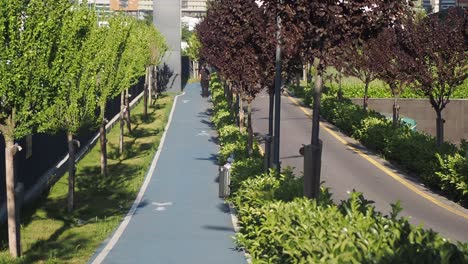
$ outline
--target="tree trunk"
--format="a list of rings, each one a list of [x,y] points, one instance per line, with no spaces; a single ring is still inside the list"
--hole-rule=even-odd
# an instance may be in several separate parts
[[[153,98],[153,66],[149,66],[149,70],[148,71],[149,75],[148,80],[148,103],[151,107]]]
[[[124,100],[125,96],[125,91],[122,91],[121,94],[120,113],[120,118],[119,122],[120,126],[119,147],[119,153],[122,154],[123,154],[124,144],[124,129],[125,123],[124,119],[125,111],[125,104]]]
[[[318,72],[316,78],[315,83],[315,87],[313,95],[313,106],[312,127],[312,131],[311,144],[314,145],[318,144],[319,140],[320,115],[321,100],[321,96],[323,87],[323,72]]]
[[[193,78],[196,79],[198,78],[197,71],[197,65],[196,61],[192,61],[193,67]]]
[[[68,195],[67,199],[68,205],[68,212],[71,213],[74,209],[75,184],[75,150],[73,136],[70,132],[67,133],[68,151],[69,156],[68,165]]]
[[[444,125],[445,121],[442,117],[442,110],[436,110],[437,117],[436,122],[436,142],[439,147],[443,144],[444,140]]]
[[[271,137],[273,134],[274,110],[274,93],[269,93],[269,114],[268,131],[268,132]]]
[[[312,80],[312,72],[311,74],[312,68],[312,66],[309,62],[307,65],[307,84],[310,84]]]
[[[319,62],[317,62],[317,74],[315,82],[315,87],[313,95],[313,105],[312,128],[311,144],[304,148],[304,196],[313,199],[318,199],[320,192],[321,163],[322,149],[322,142],[319,138],[320,118],[320,112],[321,97],[323,86],[323,70],[321,70]]]
[[[146,119],[147,115],[148,109],[148,89],[150,81],[149,80],[149,67],[150,66],[146,67],[145,81],[144,88],[143,98],[144,102],[144,110],[143,115]]]
[[[153,69],[154,77],[153,75],[154,81],[154,85],[153,90],[154,88],[154,92],[153,99],[154,97],[153,105],[154,103],[158,97],[159,96],[158,92],[159,94],[158,83],[158,71],[157,66],[154,66]]]
[[[235,111],[236,106],[234,105],[236,104],[234,96],[232,89],[232,86],[229,82],[228,85],[228,92],[230,99],[230,112],[233,117],[235,117],[236,116]]]
[[[265,166],[267,170],[272,167],[273,158],[272,139],[274,131],[273,132],[274,126],[274,96],[274,92],[269,92],[269,114],[268,119],[269,117],[268,124],[268,134],[265,142],[266,158],[266,162],[267,166]]]
[[[229,83],[228,85],[228,89],[229,95],[231,102],[231,104],[233,104],[235,99],[234,98],[234,94],[232,84]]]
[[[252,109],[251,100],[249,100],[248,103],[248,115],[247,119],[248,125],[247,123],[248,141],[248,153],[249,157],[251,157],[253,153],[253,136],[252,117]]]
[[[101,174],[103,177],[107,177],[108,176],[107,163],[107,148],[106,129],[106,122],[104,119],[101,121],[100,130],[100,137],[101,157]]]
[[[229,87],[227,85],[226,81],[222,81],[224,95],[227,101],[229,106],[230,106],[229,93]]]
[[[398,104],[398,95],[394,95],[394,99],[393,110],[392,122],[394,127],[398,127],[399,125],[399,110],[400,106]]]
[[[128,131],[130,132],[128,133],[132,133],[131,123],[130,100],[129,90],[127,89],[126,91],[125,102],[126,109],[125,113],[125,117]]]
[[[343,100],[343,96],[342,83],[342,71],[344,70],[340,69],[338,75],[338,83],[339,87],[338,94],[338,100]]]
[[[240,98],[239,94],[235,94],[236,100],[235,104],[234,105],[234,113],[235,119],[237,123],[237,126],[240,126],[239,117],[239,104]]]
[[[308,64],[304,65],[303,63],[302,67],[303,73],[303,81],[307,82],[307,74]]]
[[[14,163],[14,153],[16,152],[13,139],[5,138],[5,163],[6,181],[7,203],[8,224],[8,228],[9,250],[12,257],[16,258],[21,256],[20,228],[20,224],[17,215],[20,212],[17,212],[15,186]]]
[[[296,87],[299,92],[300,89],[300,73],[301,72],[297,71],[295,76],[296,78]]]
[[[229,108],[232,109],[232,97],[229,85],[225,80],[223,83],[223,84],[225,88],[225,93]]]
[[[365,86],[364,96],[363,101],[363,107],[364,111],[366,111],[367,113],[368,107],[368,93],[369,83],[370,83],[369,79],[366,79]]]
[[[240,97],[239,104],[239,127],[241,132],[245,131],[244,130],[244,113],[243,102],[242,97]]]

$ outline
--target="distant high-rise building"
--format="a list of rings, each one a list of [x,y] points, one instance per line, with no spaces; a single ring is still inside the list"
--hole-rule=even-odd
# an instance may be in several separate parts
[[[112,11],[137,11],[138,9],[138,0],[110,0],[110,7]]]
[[[181,5],[182,16],[186,16],[199,17],[205,16],[207,8],[207,3],[206,5],[207,0],[182,0],[182,7]]]
[[[456,3],[457,1],[457,6],[463,7],[464,8],[468,8],[468,0],[457,0]]]
[[[444,9],[458,5],[457,4],[457,2],[462,2],[467,0],[423,0],[423,5],[424,7],[429,13],[433,13],[438,12]]]
[[[151,16],[153,12],[153,0],[88,0],[88,5],[89,5],[95,8],[98,13],[103,14],[108,14],[114,12],[124,12],[128,14],[132,15],[140,19],[144,19],[145,16]]]

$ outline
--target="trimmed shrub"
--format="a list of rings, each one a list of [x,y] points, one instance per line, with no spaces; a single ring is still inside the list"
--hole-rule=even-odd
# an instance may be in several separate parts
[[[231,171],[231,180],[230,184],[231,194],[235,194],[239,188],[242,182],[248,179],[256,176],[262,174],[264,170],[263,165],[263,158],[259,157],[250,157],[243,160],[235,160],[232,166]]]
[[[246,180],[242,185],[235,199],[238,208],[241,232],[236,235],[236,240],[239,246],[244,247],[252,255],[253,263],[279,263],[283,264],[292,263],[466,263],[468,259],[468,252],[464,244],[455,245],[447,241],[431,230],[427,231],[420,228],[412,227],[406,219],[397,217],[401,209],[397,204],[392,206],[393,210],[389,216],[385,216],[375,211],[371,201],[366,200],[361,193],[351,193],[351,197],[339,205],[334,205],[324,194],[318,201],[301,198],[296,198],[289,202],[277,198],[286,181],[267,174],[262,177]],[[322,194],[327,191],[322,189]]]
[[[438,161],[439,169],[436,173],[440,182],[440,186],[442,190],[449,194],[451,194],[453,199],[459,201],[466,206],[468,203],[468,160],[463,156],[458,153],[452,156],[450,155],[445,155],[443,156],[437,153],[436,156]]]

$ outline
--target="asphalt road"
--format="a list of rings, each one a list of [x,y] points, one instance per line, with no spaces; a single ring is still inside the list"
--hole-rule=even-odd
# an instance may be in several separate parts
[[[347,198],[349,191],[355,190],[363,193],[367,199],[375,201],[376,209],[387,214],[391,209],[390,204],[399,200],[404,210],[401,215],[410,217],[410,222],[416,225],[422,224],[425,228],[435,230],[445,237],[454,240],[468,242],[468,210],[428,190],[424,186],[413,179],[405,175],[382,159],[367,150],[356,141],[342,134],[330,124],[324,122],[322,126],[330,128],[332,134],[321,126],[320,137],[323,141],[322,172],[321,180],[325,182],[325,186],[330,188],[336,202]],[[288,166],[295,167],[295,172],[303,174],[303,160],[298,151],[302,144],[309,144],[311,139],[311,121],[301,108],[286,96],[282,96],[280,158],[283,167]],[[268,132],[268,97],[265,93],[257,97],[253,104],[253,124],[255,133],[264,134]],[[362,156],[366,156],[381,166],[397,175],[398,181],[391,176]],[[359,149],[363,154],[359,154],[349,146]],[[412,187],[409,188],[400,182],[405,182]],[[333,132],[339,136],[340,140],[333,136]],[[417,193],[422,191],[423,195]]]
[[[105,263],[155,263],[168,264],[175,263],[234,264],[247,263],[243,252],[238,251],[232,238],[235,234],[229,209],[222,199],[218,198],[218,185],[216,181],[218,168],[216,161],[218,146],[215,141],[216,131],[212,128],[208,111],[212,104],[199,95],[201,89],[199,83],[187,85],[186,94],[178,98],[173,117],[154,170],[143,196],[125,229],[115,231],[114,235],[105,242],[89,262],[94,264]]]

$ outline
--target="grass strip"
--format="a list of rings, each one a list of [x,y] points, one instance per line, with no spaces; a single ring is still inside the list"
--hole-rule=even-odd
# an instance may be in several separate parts
[[[108,161],[109,177],[103,178],[100,174],[100,149],[98,143],[77,166],[76,198],[76,209],[71,215],[66,212],[67,182],[68,175],[64,175],[51,189],[48,195],[25,209],[22,213],[21,235],[23,256],[15,260],[9,257],[6,235],[2,234],[0,249],[0,263],[86,263],[98,247],[111,233],[116,228],[131,206],[144,180],[147,171],[159,144],[172,107],[174,95],[165,94],[158,99],[156,105],[148,109],[148,117],[144,118],[142,100],[132,111],[132,134],[126,131],[125,138],[124,152],[121,156],[118,152],[119,142],[119,128],[117,124],[108,135]]]

